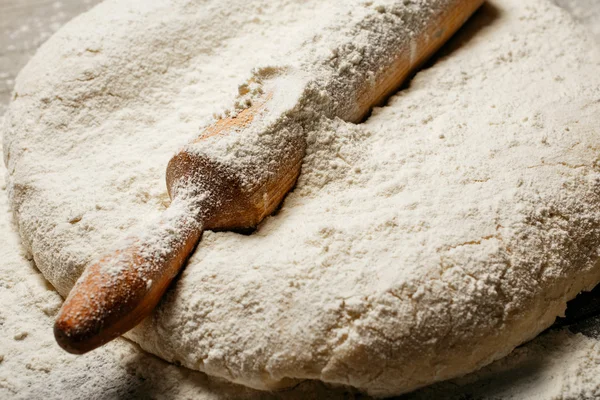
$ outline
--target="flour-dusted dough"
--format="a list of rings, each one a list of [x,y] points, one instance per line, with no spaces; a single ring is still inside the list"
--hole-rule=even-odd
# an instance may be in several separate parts
[[[567,300],[600,280],[597,252],[600,241],[600,73],[600,60],[588,38],[570,18],[546,1],[497,0],[485,6],[446,54],[360,127],[332,120],[307,137],[309,146],[299,183],[278,214],[268,219],[252,235],[207,232],[188,266],[153,316],[128,335],[143,348],[174,362],[256,388],[281,387],[305,378],[350,385],[380,396],[394,394],[472,371],[504,355],[551,324],[564,309]],[[60,30],[21,73],[3,130],[9,192],[23,242],[48,280],[65,296],[86,264],[127,232],[136,231],[168,205],[163,173],[169,157],[211,120],[211,114],[230,104],[238,85],[253,66],[285,62],[287,51],[318,42],[328,33],[321,28],[357,7],[376,7],[384,13],[387,2],[249,1],[107,1]]]

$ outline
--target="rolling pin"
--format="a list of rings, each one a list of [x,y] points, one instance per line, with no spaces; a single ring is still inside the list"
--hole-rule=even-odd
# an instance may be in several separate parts
[[[319,118],[336,118],[356,123],[364,119],[373,107],[380,104],[399,88],[405,80],[452,36],[481,4],[483,0],[432,0],[429,5],[414,5],[408,0],[388,1],[386,7],[372,7],[352,26],[339,27],[345,32],[344,43],[338,41],[332,54],[295,67],[259,68],[240,88],[234,112],[205,129],[199,137],[179,151],[169,162],[166,173],[167,188],[172,202],[151,229],[127,238],[117,249],[91,263],[71,290],[55,320],[54,332],[57,343],[69,353],[82,354],[100,346],[128,331],[150,314],[198,244],[203,231],[254,227],[275,210],[297,181],[305,151],[305,134]],[[354,65],[344,64],[356,50],[358,42],[369,57],[355,58]]]

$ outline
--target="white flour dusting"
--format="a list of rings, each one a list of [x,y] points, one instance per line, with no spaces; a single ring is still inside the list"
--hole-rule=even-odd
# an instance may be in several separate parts
[[[76,15],[89,9],[102,0],[66,0],[62,2],[53,2],[48,0],[30,5],[20,0],[7,0],[0,3],[0,35],[3,39],[0,43],[0,115],[5,113],[15,81],[16,76],[19,71],[35,53],[38,48],[42,44],[63,25]]]
[[[504,76],[503,74],[514,74],[519,68],[532,69],[551,64],[543,58],[535,62],[536,51],[545,40],[535,38],[545,38],[540,32],[544,32],[543,26],[555,24],[563,28],[555,33],[557,42],[563,41],[568,45],[581,49],[580,53],[586,53],[588,46],[578,33],[575,37],[582,43],[568,37],[579,30],[571,24],[570,20],[543,2],[533,2],[534,5],[525,13],[515,3],[507,0],[503,6],[498,6],[501,16],[489,17],[493,23],[485,28],[462,50],[459,50],[441,65],[422,75],[413,84],[411,89],[394,100],[389,107],[377,112],[363,129],[336,122],[317,134],[308,137],[309,147],[304,174],[294,195],[290,197],[279,215],[266,223],[255,235],[249,236],[248,239],[229,233],[207,234],[195,259],[188,267],[175,292],[173,292],[164,306],[157,314],[154,326],[138,332],[138,341],[143,336],[143,344],[169,359],[177,359],[187,365],[193,362],[196,350],[207,366],[219,369],[219,362],[224,362],[226,368],[237,368],[236,359],[227,360],[227,349],[221,345],[237,343],[232,335],[223,338],[222,344],[217,341],[222,340],[217,335],[211,339],[216,342],[207,345],[210,351],[207,358],[202,355],[202,340],[197,340],[197,335],[206,337],[207,330],[201,332],[198,329],[205,329],[197,321],[204,321],[205,325],[218,324],[220,318],[217,314],[216,319],[202,315],[210,310],[224,315],[229,312],[243,319],[250,314],[254,316],[265,315],[264,300],[262,305],[251,293],[260,293],[261,281],[258,278],[270,269],[276,267],[276,260],[297,263],[301,259],[314,257],[311,252],[317,249],[316,258],[319,261],[319,268],[304,271],[299,275],[292,274],[283,277],[273,276],[269,284],[274,286],[275,293],[268,292],[274,303],[280,301],[276,293],[282,282],[291,284],[286,294],[301,304],[287,304],[293,308],[284,319],[277,322],[281,327],[292,326],[293,329],[300,329],[300,335],[312,335],[312,332],[302,331],[306,316],[298,306],[306,306],[302,299],[295,296],[293,293],[308,285],[323,285],[333,286],[344,279],[387,289],[386,281],[393,281],[397,272],[392,269],[377,271],[381,276],[371,277],[354,273],[352,261],[372,254],[386,254],[380,250],[392,250],[395,243],[413,240],[416,232],[426,232],[430,227],[426,218],[398,228],[398,221],[409,221],[400,215],[390,219],[381,212],[386,210],[385,199],[378,203],[366,201],[365,193],[374,191],[382,199],[397,198],[396,193],[409,193],[403,200],[407,211],[421,208],[422,216],[435,215],[436,209],[445,203],[429,196],[435,196],[435,192],[429,192],[428,186],[415,190],[416,183],[422,184],[427,181],[418,175],[427,172],[428,177],[437,177],[439,184],[452,186],[452,180],[458,178],[457,188],[461,190],[473,190],[473,198],[481,205],[471,208],[469,204],[460,205],[466,212],[459,214],[467,228],[464,232],[466,236],[473,230],[479,232],[481,227],[472,224],[477,221],[469,219],[478,212],[485,214],[489,205],[481,195],[487,191],[483,185],[499,185],[496,176],[486,175],[486,171],[476,170],[478,153],[467,152],[465,156],[459,153],[454,155],[471,159],[473,164],[461,166],[465,169],[454,175],[438,167],[449,164],[443,160],[424,164],[427,160],[452,156],[444,152],[435,152],[435,146],[460,147],[462,138],[469,135],[469,123],[485,119],[491,133],[495,132],[517,132],[515,129],[538,128],[540,133],[546,125],[564,127],[566,124],[570,131],[574,131],[588,140],[576,124],[584,123],[589,115],[579,110],[579,105],[594,109],[593,103],[583,104],[587,100],[597,95],[596,87],[582,91],[582,104],[570,103],[560,111],[562,115],[553,119],[541,109],[535,110],[535,104],[530,104],[524,110],[512,107],[509,100],[515,96],[513,91],[502,92],[499,87],[485,81],[490,76]],[[120,234],[107,232],[103,227],[127,215],[133,219],[142,219],[145,213],[151,214],[165,199],[163,189],[142,190],[157,182],[148,178],[145,168],[151,165],[159,165],[151,174],[158,176],[165,165],[155,160],[147,163],[111,163],[110,168],[116,168],[115,175],[109,178],[109,184],[105,188],[116,189],[121,193],[127,188],[130,197],[126,199],[115,193],[110,201],[103,199],[103,206],[107,205],[110,212],[102,212],[102,206],[85,209],[86,204],[97,203],[96,199],[103,198],[96,193],[86,194],[83,185],[86,177],[92,176],[108,179],[96,171],[106,171],[108,169],[102,165],[113,158],[119,159],[120,155],[115,153],[119,146],[95,146],[94,151],[80,156],[97,167],[82,172],[79,183],[76,178],[70,184],[78,188],[68,187],[82,192],[76,204],[67,197],[62,203],[69,206],[63,227],[58,223],[51,227],[52,235],[57,234],[61,244],[68,247],[55,257],[65,257],[65,251],[71,252],[68,259],[76,264],[86,260],[92,247],[90,239],[98,240],[93,245],[100,250]],[[545,96],[547,88],[557,89],[557,92],[551,91],[560,105],[564,94],[560,90],[569,91],[574,84],[580,90],[577,79],[582,79],[587,83],[594,82],[593,65],[589,72],[585,66],[588,61],[570,54],[560,54],[561,47],[543,43],[548,54],[545,56],[552,59],[555,66],[551,67],[548,76],[541,73],[537,84],[541,85]],[[536,131],[524,142],[531,147],[527,150],[518,142],[520,138],[516,134],[513,143],[508,149],[516,149],[515,152],[535,149],[533,160],[556,161],[557,167],[548,167],[551,170],[564,168],[566,177],[575,171],[587,168],[578,164],[582,159],[593,159],[592,155],[578,151],[571,159],[563,158],[564,146],[576,144],[564,138],[561,132],[550,132],[538,138]],[[293,236],[277,235],[277,239],[298,241],[303,230],[316,222],[306,217],[313,214],[317,220],[318,235],[314,237],[318,241],[310,242],[301,242],[294,248],[299,253],[297,258],[290,254],[275,254],[281,247],[269,247],[262,244],[268,232],[278,227],[276,221],[279,216],[290,219],[296,230]],[[364,308],[373,306],[368,299],[353,298],[352,292],[342,304],[346,309],[344,317],[354,321],[357,328],[370,325],[369,318],[376,316],[373,313],[376,312],[378,317],[385,316],[390,310],[385,307],[364,312]],[[485,234],[483,239],[467,237],[456,247],[483,247],[482,242],[495,241],[495,230],[499,230],[494,219],[490,235]],[[68,144],[57,141],[57,153],[52,156],[64,156],[66,151],[79,151],[95,140],[91,134],[82,138],[82,146],[73,148],[73,143]],[[348,262],[349,268],[344,271],[348,276],[341,276],[338,280],[325,276],[319,271],[339,263]],[[81,160],[71,165],[61,165],[46,178],[49,189],[52,190],[59,181],[63,185],[59,172],[62,167],[70,170],[81,168]],[[47,208],[42,203],[35,204],[37,217],[57,220],[56,212],[64,212],[64,207]],[[254,335],[266,337],[271,345],[277,346],[277,337],[268,337],[267,332],[255,331],[252,325],[246,326],[246,329],[233,334],[239,334],[239,340]],[[242,276],[233,280],[227,269],[231,260],[239,259],[253,266],[251,271],[230,270]],[[534,215],[534,222],[541,224],[558,211],[560,217],[563,211],[559,201],[547,210],[541,210],[541,215]],[[586,379],[579,381],[573,377],[573,385],[567,385],[555,392],[568,398],[569,395],[576,395]],[[381,217],[383,224],[373,224],[363,235],[353,234],[352,229],[359,228],[364,221],[360,219]],[[585,80],[580,76],[553,74],[553,68],[561,72],[560,68],[565,63],[579,68],[579,72],[590,79]],[[231,296],[226,296],[226,303],[208,307],[207,301],[222,301],[215,297],[209,298],[207,295],[219,289],[231,291]],[[547,239],[556,246],[566,245],[555,237],[570,228],[564,225],[553,226],[552,235]],[[41,255],[43,249],[48,243],[44,243],[42,236],[48,235],[48,231],[35,234],[39,236],[28,244],[36,256],[35,244],[42,247],[37,249]],[[273,253],[254,255],[243,248],[233,251],[239,245],[275,249]],[[496,48],[482,46],[499,32],[504,32],[512,42],[495,42]],[[327,221],[329,217],[334,218],[338,215],[345,219],[350,215],[357,219],[352,227],[332,224],[336,220]],[[113,128],[135,128],[135,124],[123,126],[129,118],[144,118],[131,112],[118,122],[111,122]],[[360,331],[344,330],[345,328],[334,329],[336,335],[343,340],[353,340],[353,336]],[[277,362],[286,362],[281,357],[289,357],[290,354],[278,354],[271,358],[270,373],[282,368]],[[483,135],[481,141],[487,140],[490,153],[500,157],[503,154],[493,147],[498,144],[493,137]],[[132,160],[140,156],[132,156],[137,146],[145,147],[138,141],[144,136],[136,136],[137,140],[124,141],[132,146],[127,151]],[[476,97],[476,101],[469,97],[469,90],[481,90],[482,84],[490,86],[485,96]],[[427,289],[410,289],[413,299],[427,299]],[[573,342],[575,347],[586,349],[590,342],[578,337],[565,339]],[[501,158],[495,166],[499,170],[508,162],[517,164],[522,161],[520,158]],[[466,293],[485,289],[485,279],[477,279],[473,283],[476,285],[478,281],[484,285],[482,288],[472,288],[470,281],[462,289]],[[516,16],[519,15],[530,21],[528,30],[514,32],[523,25],[519,25]],[[517,188],[537,183],[526,176],[516,180]],[[216,281],[210,274],[223,273],[230,283]],[[68,271],[55,271],[57,280],[71,278]],[[402,239],[393,236],[395,230],[404,230],[411,234]],[[144,148],[145,154],[155,154],[150,150],[160,144],[156,140]],[[112,149],[112,155],[94,161],[100,152]],[[494,111],[478,114],[481,106],[498,111],[497,119],[494,119]],[[552,184],[556,178],[551,172],[541,176]],[[431,199],[429,208],[423,208],[419,203],[423,198]],[[561,270],[540,271],[542,276],[546,273],[550,275],[565,273]],[[183,344],[182,351],[168,348],[176,344],[173,341]],[[493,315],[488,313],[485,319],[477,320],[485,325]],[[523,35],[533,43],[525,44],[518,36]],[[465,322],[472,323],[469,313],[460,316],[465,317]],[[292,354],[298,362],[304,355],[300,353]],[[368,214],[357,215],[357,211],[367,208]],[[353,187],[355,190],[346,197],[343,192]],[[33,177],[35,184],[30,187],[44,189]],[[407,254],[397,254],[398,257],[410,257],[410,245]],[[563,121],[574,116],[580,117],[578,121]],[[22,336],[23,330],[19,330],[10,336]],[[319,354],[313,354],[310,361],[319,360]],[[469,55],[468,52],[477,52],[480,60],[476,60],[477,57]],[[571,258],[579,257],[578,253],[566,253]],[[449,265],[448,272],[461,274]],[[197,123],[196,115],[188,114],[194,123]],[[560,177],[555,183],[569,184]],[[217,258],[220,247],[227,250]],[[48,253],[42,257],[42,263],[36,259],[39,266],[44,264],[43,258],[49,256]],[[113,187],[113,183],[123,182],[120,188]],[[465,112],[456,111],[456,106],[465,108]],[[22,220],[20,230],[31,229],[24,225]],[[216,103],[224,105],[228,102],[216,99]],[[119,207],[118,203],[129,203],[130,206]],[[219,332],[212,327],[208,327],[214,335]],[[319,310],[326,314],[330,311],[326,307]],[[260,352],[271,350],[267,348],[256,348]],[[52,163],[44,165],[45,168],[54,168]],[[282,338],[280,341],[290,343],[289,338]],[[443,113],[445,106],[453,112]],[[552,157],[560,153],[558,160],[552,160]],[[156,129],[156,121],[148,131]],[[543,195],[534,201],[544,201]],[[423,152],[421,148],[429,148],[429,152]],[[78,206],[84,210],[74,210],[72,208]],[[181,99],[182,105],[190,98]],[[229,100],[227,93],[221,99]],[[587,184],[585,180],[579,182],[582,186]],[[86,196],[94,197],[90,203]],[[315,213],[312,207],[317,207],[319,212]],[[489,16],[495,13],[488,8]],[[120,226],[124,230],[129,228],[127,225]],[[530,90],[540,90],[533,85]],[[453,68],[449,66],[456,61],[456,66]],[[406,147],[399,150],[399,143]],[[456,254],[456,248],[448,249]],[[212,252],[208,260],[204,256]],[[44,271],[51,277],[52,271]],[[227,304],[233,304],[233,308],[227,308]],[[263,255],[269,262],[264,264]],[[468,308],[464,309],[470,313],[474,311]],[[467,183],[476,186],[470,189]],[[87,247],[78,247],[85,242]],[[414,247],[419,248],[419,243],[414,243]],[[54,265],[63,265],[64,260]],[[197,347],[190,350],[187,345]],[[427,104],[426,108],[421,108],[420,105]],[[465,121],[457,120],[465,116]],[[98,135],[106,140],[106,135]],[[245,319],[246,324],[253,319]],[[253,351],[251,347],[245,347],[249,351]],[[587,243],[583,237],[581,243]],[[330,271],[339,275],[339,271]],[[205,88],[210,83],[204,82]],[[550,315],[557,310],[550,310]],[[469,109],[471,103],[475,108]],[[411,133],[414,138],[406,136]],[[24,335],[22,341],[28,340]],[[303,213],[302,209],[311,212]],[[175,356],[169,355],[172,350]],[[518,311],[518,303],[514,305]],[[138,223],[131,220],[130,224]],[[520,85],[508,86],[512,88]],[[250,355],[255,358],[256,353]]]
[[[595,36],[596,40],[600,43],[600,8],[598,0],[553,0],[556,4],[565,8],[579,21],[585,25],[591,33]]]
[[[0,195],[0,257],[3,261],[0,265],[0,298],[5,306],[0,313],[0,397],[18,399],[46,398],[63,400],[138,397],[210,400],[235,398],[252,400],[267,399],[344,399],[359,398],[349,393],[325,387],[316,382],[306,382],[291,391],[267,394],[213,379],[203,374],[172,365],[149,355],[125,340],[118,340],[90,354],[80,357],[67,354],[55,344],[51,331],[54,316],[60,306],[61,298],[24,256],[12,223],[6,197]],[[459,399],[468,394],[474,399],[591,399],[598,395],[597,377],[600,373],[600,348],[595,340],[562,332],[543,336],[479,372],[457,380],[437,385],[410,395],[406,399],[451,398]],[[13,339],[17,334],[26,335],[22,340]],[[4,188],[3,172],[0,176],[0,186]]]
[[[600,345],[597,340],[588,338],[580,334],[575,335],[566,331],[548,332],[525,346],[518,348],[509,356],[473,374],[448,382],[437,384],[408,396],[405,400],[432,399],[442,398],[450,400],[465,399],[466,393],[471,399],[502,400],[591,400],[600,398],[600,382],[597,377],[600,370]]]
[[[210,400],[241,399],[251,400],[274,399],[346,399],[344,392],[332,390],[317,382],[306,382],[292,391],[270,394],[255,391],[204,375],[163,361],[143,351],[136,345],[126,340],[119,339],[89,354],[82,356],[72,356],[58,347],[52,334],[52,325],[62,301],[60,296],[25,256],[12,222],[4,184],[5,168],[0,166],[0,261],[0,299],[3,303],[0,313],[0,399],[54,399],[58,400],[136,398],[184,399]]]

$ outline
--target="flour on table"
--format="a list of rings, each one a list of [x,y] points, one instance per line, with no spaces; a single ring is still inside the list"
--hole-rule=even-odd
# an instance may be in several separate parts
[[[124,340],[117,340],[83,357],[69,355],[55,344],[51,328],[54,316],[60,306],[60,297],[35,269],[22,253],[12,224],[6,196],[0,196],[0,234],[3,239],[0,243],[1,272],[0,279],[0,298],[5,306],[0,314],[3,323],[0,327],[0,397],[16,399],[47,398],[67,400],[84,398],[129,397],[145,397],[152,396],[170,399],[227,399],[231,398],[252,400],[277,399],[352,399],[352,394],[338,389],[328,388],[315,381],[305,382],[291,390],[272,393],[258,392],[225,382],[166,363],[142,351],[136,346]],[[542,336],[479,372],[457,380],[432,386],[412,394],[407,398],[463,398],[467,393],[475,399],[503,398],[528,399],[550,398],[567,399],[595,398],[598,392],[597,376],[600,372],[600,349],[595,340],[561,332]],[[27,332],[26,340],[16,341],[11,337],[16,331]],[[4,167],[0,164],[0,187],[4,188]]]
[[[453,45],[452,51],[414,79],[410,86],[359,126],[333,119],[307,135],[307,153],[298,185],[275,216],[268,219],[251,235],[208,231],[184,272],[152,317],[129,335],[145,349],[168,360],[249,386],[264,388],[285,386],[306,378],[353,386],[377,395],[395,394],[472,371],[503,356],[550,325],[571,297],[600,280],[596,251],[600,243],[597,154],[600,87],[598,55],[586,34],[563,12],[546,1],[491,1]],[[253,66],[286,64],[284,49],[300,49],[294,56],[301,60],[303,47],[354,8],[369,7],[386,12],[390,2],[233,2],[207,1],[200,6],[186,1],[108,1],[68,25],[49,41],[20,75],[4,129],[9,192],[23,242],[46,277],[64,296],[89,260],[107,251],[119,237],[140,227],[168,206],[163,171],[171,155],[232,103],[238,87]]]
[[[464,399],[466,394],[473,399],[530,400],[547,399],[569,400],[596,399],[600,396],[600,383],[597,378],[600,367],[600,347],[597,340],[588,338],[581,334],[572,334],[565,330],[545,333],[525,346],[517,348],[507,357],[473,374],[447,382],[439,383],[407,396],[405,400],[440,398],[451,400]]]
[[[585,25],[591,34],[595,37],[598,42],[600,42],[600,9],[596,0],[553,0],[556,4],[561,6],[568,10],[576,19]]]

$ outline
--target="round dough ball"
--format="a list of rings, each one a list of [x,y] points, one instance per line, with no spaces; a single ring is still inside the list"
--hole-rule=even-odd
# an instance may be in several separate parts
[[[153,315],[127,335],[145,349],[171,361],[259,389],[285,387],[305,378],[351,386],[376,395],[394,395],[472,371],[503,356],[550,325],[579,291],[592,288],[600,279],[597,253],[600,242],[600,134],[600,59],[588,37],[566,14],[545,0],[494,0],[487,3],[434,64],[416,76],[409,86],[359,126],[331,120],[307,135],[308,148],[299,182],[276,215],[268,218],[252,233],[206,232],[194,256]],[[271,1],[108,0],[69,24],[44,45],[19,76],[3,130],[10,197],[22,240],[45,277],[65,296],[89,261],[107,252],[122,235],[140,230],[169,204],[163,172],[171,155],[212,121],[212,114],[230,105],[238,87],[254,66],[283,64],[293,49],[318,45],[329,24],[362,7],[378,7],[389,0],[374,2]]]

